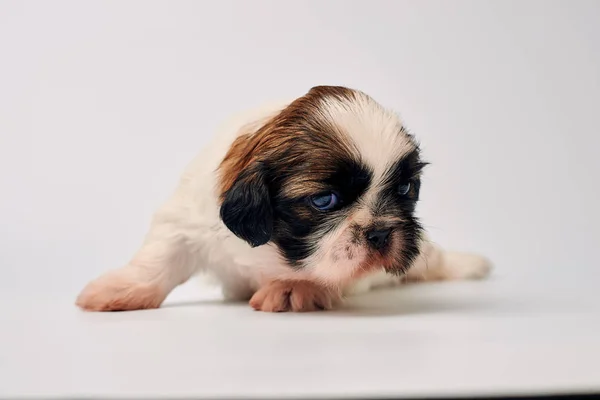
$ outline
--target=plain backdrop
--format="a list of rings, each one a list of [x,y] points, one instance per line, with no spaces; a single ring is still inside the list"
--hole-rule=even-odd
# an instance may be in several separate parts
[[[0,1],[0,288],[4,293],[32,291],[73,296],[85,282],[106,269],[123,265],[140,244],[153,211],[169,195],[184,167],[211,136],[218,124],[233,113],[269,100],[299,96],[316,84],[344,85],[363,90],[388,107],[396,109],[422,143],[425,157],[433,164],[426,170],[419,213],[435,241],[451,248],[481,252],[494,261],[497,275],[516,282],[568,280],[576,285],[598,279],[600,134],[600,1],[147,1],[138,1]]]

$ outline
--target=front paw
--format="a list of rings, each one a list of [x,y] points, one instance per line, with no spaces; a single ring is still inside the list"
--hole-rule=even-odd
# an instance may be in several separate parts
[[[325,310],[330,310],[339,299],[339,295],[333,290],[308,281],[273,281],[258,290],[252,297],[249,303],[255,310],[267,312],[305,312]]]
[[[106,273],[88,284],[79,295],[76,301],[76,305],[82,309],[88,311],[121,311],[145,309],[158,308],[167,295],[155,282],[148,282],[141,279],[129,268],[123,268]]]

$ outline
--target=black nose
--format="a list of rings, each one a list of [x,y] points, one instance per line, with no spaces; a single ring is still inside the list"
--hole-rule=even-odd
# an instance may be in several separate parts
[[[383,229],[381,230],[372,230],[367,232],[366,236],[368,241],[374,249],[379,249],[383,247],[388,241],[389,236],[392,229]]]

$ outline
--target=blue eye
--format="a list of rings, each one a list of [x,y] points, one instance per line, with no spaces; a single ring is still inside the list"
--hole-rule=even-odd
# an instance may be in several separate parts
[[[411,187],[410,182],[405,182],[407,183],[403,183],[398,186],[398,194],[400,194],[402,196],[407,195],[410,190]]]
[[[314,207],[322,211],[330,210],[337,206],[339,202],[338,196],[332,192],[328,192],[330,193],[325,193],[313,196],[310,200]]]

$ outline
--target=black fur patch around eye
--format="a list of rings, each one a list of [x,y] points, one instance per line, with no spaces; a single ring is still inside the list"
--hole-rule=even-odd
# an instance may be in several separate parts
[[[398,184],[408,182],[419,176],[424,167],[425,167],[429,164],[421,160],[419,149],[417,148],[397,161],[387,172],[385,177],[384,184],[393,183]]]
[[[391,204],[400,204],[405,206],[408,210],[413,210],[419,198],[420,186],[421,186],[420,177],[421,172],[428,163],[421,161],[418,148],[413,151],[396,162],[387,172],[384,179],[383,184],[384,189],[381,193],[378,203],[375,207],[376,214],[380,212]],[[408,193],[404,194],[398,193],[398,188],[407,184],[411,185]]]
[[[347,159],[334,161],[333,172],[322,181],[324,191],[335,191],[340,197],[340,208],[333,211],[319,211],[312,206],[308,198],[286,198],[279,189],[283,182],[274,179],[271,189],[274,194],[274,226],[273,241],[278,247],[282,255],[292,266],[301,267],[301,261],[306,259],[317,250],[315,246],[323,236],[336,227],[347,215],[347,210],[366,190],[370,184],[372,177],[372,171],[358,161]],[[304,170],[297,173],[306,173]]]
[[[343,207],[351,204],[366,191],[372,180],[372,172],[370,169],[356,161],[350,160],[339,160],[336,164],[335,172],[331,176],[324,180],[324,183],[330,188],[338,193]]]

